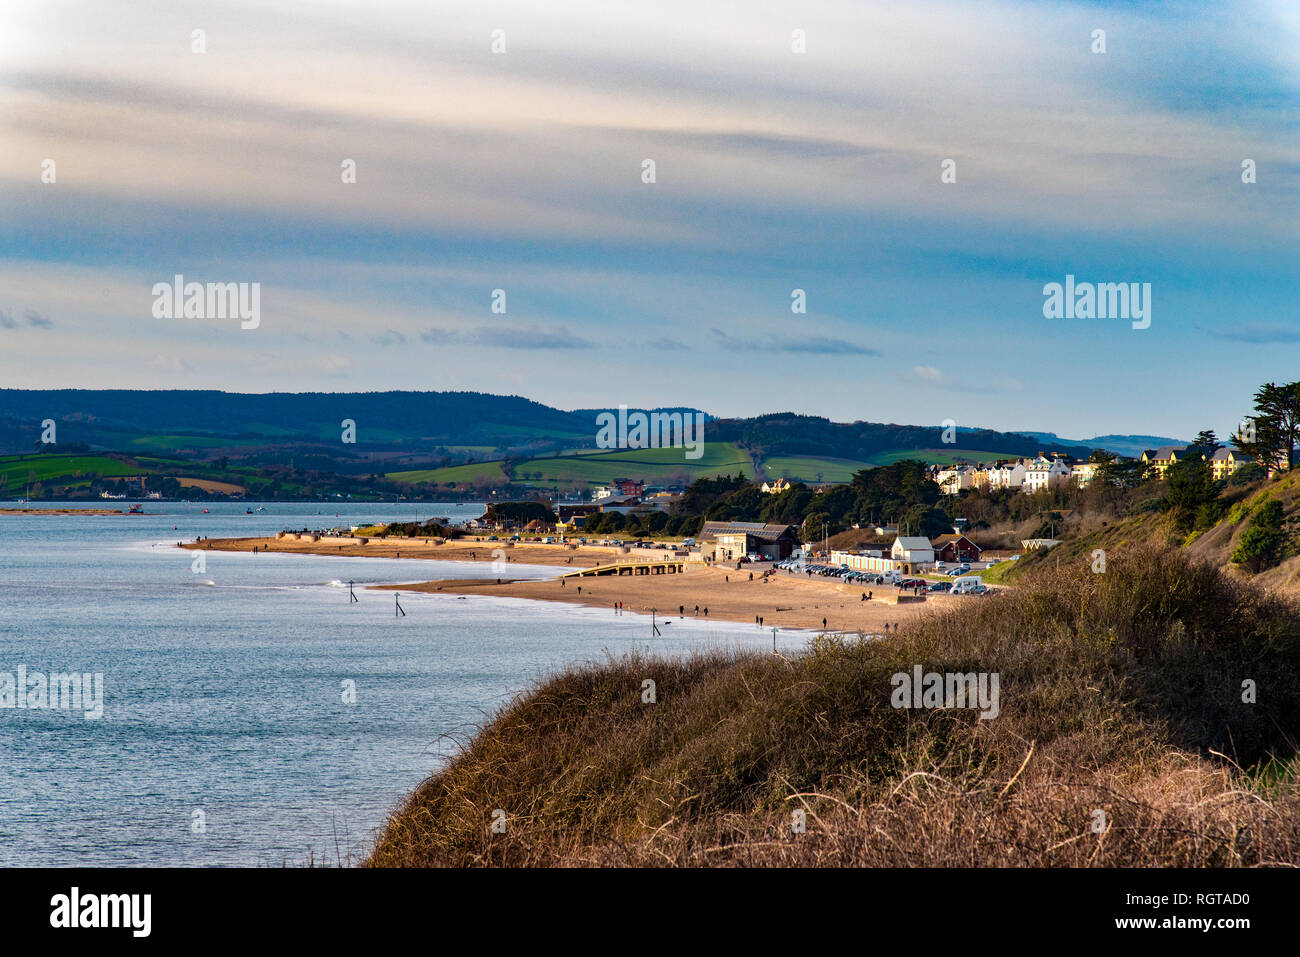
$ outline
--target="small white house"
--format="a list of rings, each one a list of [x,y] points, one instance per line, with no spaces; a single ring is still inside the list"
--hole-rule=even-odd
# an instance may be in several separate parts
[[[935,562],[934,550],[932,544],[928,538],[919,536],[901,536],[894,540],[891,550],[891,558],[895,560],[909,563],[913,565]]]

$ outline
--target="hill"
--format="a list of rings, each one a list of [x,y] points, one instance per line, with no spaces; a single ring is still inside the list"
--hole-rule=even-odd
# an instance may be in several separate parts
[[[1189,533],[1178,530],[1169,515],[1151,507],[1133,515],[1110,521],[1088,520],[1049,551],[1027,553],[1017,564],[1006,568],[1001,577],[1013,584],[1041,565],[1091,565],[1098,549],[1107,553],[1141,542],[1156,542],[1171,548],[1183,549],[1194,558],[1214,566],[1231,577],[1249,581],[1261,588],[1300,595],[1300,472],[1224,491],[1223,515],[1209,527]],[[1254,575],[1231,560],[1259,509],[1270,500],[1280,503],[1284,530],[1289,542],[1279,563]]]
[[[1021,434],[1049,443],[1077,449],[1103,449],[1112,453],[1131,458],[1139,458],[1143,451],[1169,445],[1178,446],[1187,446],[1187,441],[1163,436],[1143,435],[1102,435],[1087,439],[1079,440],[1064,439],[1051,432],[1022,432]]]
[[[115,452],[232,461],[253,466],[284,465],[356,475],[378,472],[426,473],[480,461],[525,460],[535,472],[566,468],[575,479],[605,480],[604,472],[577,461],[543,467],[528,460],[595,449],[597,410],[564,411],[518,396],[500,396],[469,392],[273,393],[253,394],[195,390],[0,390],[0,452],[31,452],[40,438],[42,421],[56,422],[59,446],[93,452]],[[954,444],[943,444],[941,428],[860,422],[836,424],[824,418],[784,413],[753,418],[717,419],[706,416],[705,442],[720,447],[714,454],[750,464],[773,459],[794,478],[814,480],[817,473],[849,474],[862,466],[924,450],[952,458],[998,455],[1032,455],[1041,449],[1068,450],[1027,436],[976,429],[959,430]],[[652,456],[636,461],[644,471],[628,477],[661,478],[668,463]],[[344,421],[355,423],[355,442],[344,441]],[[683,461],[687,474],[698,473],[700,462]]]
[[[1173,551],[1147,546],[1117,551],[1108,575],[1042,568],[1021,588],[941,616],[916,619],[895,634],[865,642],[820,638],[801,656],[705,654],[685,661],[635,657],[565,671],[509,704],[394,814],[368,862],[372,866],[578,865],[1119,866],[1244,866],[1300,864],[1300,795],[1293,730],[1300,726],[1300,608]],[[923,672],[998,675],[995,708],[898,707],[898,677]],[[1256,704],[1242,701],[1243,676],[1261,689]],[[643,698],[647,679],[654,681],[654,701]]]

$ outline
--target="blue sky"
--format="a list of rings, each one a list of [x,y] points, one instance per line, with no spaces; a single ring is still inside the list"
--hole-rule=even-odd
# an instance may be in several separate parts
[[[1075,438],[1113,432],[1188,436],[1204,426],[1229,431],[1261,381],[1297,379],[1300,350],[1300,5],[1292,3],[719,3],[135,2],[15,1],[0,10],[0,386],[214,388],[242,391],[457,389],[520,394],[560,407],[693,406],[721,416],[791,410],[834,418],[1052,431]],[[1042,286],[1070,273],[1082,281],[1152,283],[1152,322],[1044,319]],[[262,322],[153,318],[151,286],[180,272],[188,281],[261,283]],[[807,314],[790,312],[794,288],[806,292]],[[341,182],[342,160],[356,160],[357,183]],[[496,288],[506,290],[506,315],[489,311]],[[956,183],[940,182],[943,160],[956,161]],[[641,182],[643,159],[656,161],[656,183]],[[57,182],[41,183],[43,160],[55,160]],[[1240,181],[1245,158],[1256,162],[1257,183]],[[1095,29],[1106,30],[1106,53],[1091,52]],[[806,53],[792,52],[792,31],[804,30]],[[504,30],[505,53],[492,53],[493,30]],[[206,52],[193,53],[193,30],[203,29]]]

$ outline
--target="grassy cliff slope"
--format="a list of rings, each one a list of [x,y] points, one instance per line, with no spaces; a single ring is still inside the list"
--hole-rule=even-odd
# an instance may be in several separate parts
[[[897,635],[867,642],[819,640],[801,656],[707,654],[684,662],[633,658],[566,671],[513,701],[394,814],[368,862],[371,866],[569,865],[1216,866],[1300,864],[1300,791],[1296,759],[1300,717],[1300,609],[1178,551],[1146,546],[1115,549],[1104,575],[1079,566],[1041,567],[1012,592],[909,624]],[[998,716],[982,720],[976,710],[894,708],[891,675],[924,671],[998,674]],[[655,681],[656,702],[642,701],[646,679]],[[491,830],[496,810],[505,814],[505,833]],[[1243,681],[1255,687],[1255,703],[1243,702]],[[792,829],[796,809],[804,812],[805,833]]]

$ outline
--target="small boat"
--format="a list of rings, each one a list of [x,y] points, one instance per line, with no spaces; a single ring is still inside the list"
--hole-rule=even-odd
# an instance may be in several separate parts
[[[254,514],[253,509],[249,508],[246,508],[245,514],[250,515]]]
[[[205,508],[201,510],[201,514],[206,514],[210,513],[210,509],[206,508]]]
[[[143,514],[143,509],[142,505],[137,503],[138,504],[133,504],[128,507],[128,514]]]

